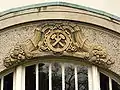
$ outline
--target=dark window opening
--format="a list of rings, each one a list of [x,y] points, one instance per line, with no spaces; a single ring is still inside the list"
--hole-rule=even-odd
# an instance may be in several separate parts
[[[78,90],[88,90],[88,68],[84,66],[78,66],[77,70],[78,82]]]
[[[120,90],[120,85],[116,82],[113,80],[112,81],[112,90]]]
[[[49,90],[49,64],[40,63],[39,66],[39,90]]]
[[[1,78],[0,80],[0,90],[1,90]]]
[[[105,75],[101,73],[100,74],[100,86],[101,90],[109,90],[109,77],[108,77]]]
[[[75,76],[74,65],[70,64],[65,64],[65,90],[75,90]]]
[[[11,73],[5,76],[4,77],[4,83],[3,90],[13,90],[13,73]]]
[[[30,66],[26,67],[25,72],[26,70],[25,75],[25,90],[36,90],[36,78],[35,65]]]
[[[62,73],[61,64],[57,63],[53,63],[55,64],[52,64],[52,90],[62,90]]]

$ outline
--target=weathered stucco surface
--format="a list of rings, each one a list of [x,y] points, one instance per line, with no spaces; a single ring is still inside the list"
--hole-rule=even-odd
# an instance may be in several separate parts
[[[112,60],[116,62],[111,66],[110,70],[111,70],[119,75],[120,75],[120,34],[117,33],[107,29],[100,27],[89,24],[82,23],[80,22],[70,21],[54,20],[50,20],[48,21],[42,21],[32,22],[21,24],[6,28],[2,30],[0,30],[0,71],[4,70],[6,68],[3,65],[3,60],[7,54],[8,52],[9,54],[10,49],[14,47],[15,45],[28,39],[32,37],[34,33],[34,29],[41,26],[41,24],[46,23],[62,23],[60,22],[64,23],[68,23],[74,26],[75,25],[77,24],[78,25],[81,27],[82,27],[82,31],[85,36],[90,42],[94,44],[98,44],[106,48],[107,52],[109,55],[111,59]]]

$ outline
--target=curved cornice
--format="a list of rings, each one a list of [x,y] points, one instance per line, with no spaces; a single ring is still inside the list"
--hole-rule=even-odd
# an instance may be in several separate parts
[[[30,9],[41,7],[50,6],[64,6],[73,8],[87,11],[101,15],[102,15],[115,20],[120,21],[120,17],[114,15],[100,10],[95,9],[88,7],[75,4],[64,2],[49,2],[45,3],[42,3],[30,5],[16,8],[14,8],[1,12],[0,13],[0,17],[5,15],[8,14],[17,12]]]
[[[109,54],[108,56],[106,50],[104,47],[97,45],[98,46],[90,44],[92,43],[87,43],[85,38],[81,38],[81,37],[85,36],[80,34],[82,34],[81,29],[78,29],[78,27],[74,27],[74,30],[71,29],[71,26],[68,26],[69,30],[70,30],[69,34],[64,31],[66,29],[62,29],[64,30],[60,32],[61,28],[58,29],[59,24],[58,26],[52,28],[56,28],[51,30],[57,30],[54,32],[50,32],[50,34],[48,36],[45,32],[44,35],[47,38],[40,39],[41,32],[41,28],[36,28],[35,31],[35,36],[34,36],[23,43],[14,47],[14,48],[10,50],[7,57],[4,58],[4,65],[7,67],[11,66],[15,64],[18,64],[25,61],[26,60],[32,60],[30,59],[41,57],[41,55],[47,56],[49,51],[50,52],[50,56],[56,56],[53,54],[58,53],[61,55],[61,54],[64,56],[70,56],[74,57],[81,58],[93,64],[95,64],[101,67],[105,66],[103,67],[107,68],[109,67],[113,64],[116,64],[117,67],[117,65],[112,59],[112,62],[110,57],[109,59]],[[105,12],[90,8],[74,4],[63,2],[49,2],[51,3],[46,3],[31,5],[28,6],[11,9],[0,13],[0,30],[1,30],[10,26],[11,26],[23,23],[41,20],[54,20],[58,19],[63,20],[71,20],[88,23],[95,25],[97,25],[103,27],[108,28],[108,30],[117,32],[120,36],[120,18],[111,14]],[[52,38],[49,36],[55,36],[53,35],[57,33],[62,33],[62,36],[60,36],[65,42],[69,42],[69,45],[68,45],[66,44],[64,49],[64,45],[62,45],[60,41],[56,43],[61,44],[61,46],[63,46],[62,50],[55,50],[57,49],[52,46],[51,47],[50,42],[45,42]],[[94,51],[95,51],[97,50],[98,55],[95,55]],[[58,40],[59,41],[58,38],[53,37],[56,41]],[[42,34],[46,28],[42,28],[43,32],[42,30]],[[64,28],[66,28],[66,24],[65,25],[61,25],[61,26],[65,26]],[[50,46],[45,47],[44,45],[48,45]],[[73,36],[72,38],[73,34],[75,34],[74,37]],[[73,42],[74,39],[76,43]],[[73,46],[77,47],[75,48],[75,50]],[[65,41],[65,37],[67,38]],[[16,51],[18,52],[16,55]],[[118,73],[120,72],[115,71]],[[114,41],[114,40],[115,39],[111,40]],[[71,47],[69,48],[68,46],[69,46]],[[75,45],[72,44],[74,43]],[[80,51],[82,50],[83,52]],[[72,32],[72,36],[71,34]],[[48,48],[48,52],[47,51]]]
[[[115,32],[120,33],[120,18],[111,14],[105,12],[90,8],[74,4],[63,2],[51,2],[47,3],[44,3],[31,5],[17,8],[11,9],[7,11],[1,12],[0,15],[0,30],[1,30],[8,27],[19,24],[29,22],[43,20],[50,20],[54,19],[65,20],[70,20],[83,22],[88,23],[99,26],[106,28]]]

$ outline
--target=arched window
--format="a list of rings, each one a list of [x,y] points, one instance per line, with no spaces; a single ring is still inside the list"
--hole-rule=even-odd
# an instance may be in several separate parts
[[[4,48],[6,53],[3,53],[2,61],[2,65],[6,67],[3,72],[0,73],[0,90],[120,90],[120,83],[119,76],[117,76],[117,72],[111,72],[115,69],[109,69],[112,65],[116,68],[120,64],[115,63],[113,59],[119,60],[119,38],[118,40],[119,34],[119,24],[115,17],[113,18],[116,20],[110,20],[113,19],[112,15],[104,14],[104,12],[100,12],[93,10],[66,3],[61,3],[56,2],[56,3],[43,4],[37,5],[31,7],[27,7],[6,12],[0,15],[1,16],[0,21],[1,25],[0,30],[1,28],[0,40],[5,39],[1,42],[0,46]],[[108,56],[111,55],[115,55],[114,59]],[[11,47],[11,43],[16,45]],[[6,46],[10,46],[6,50]],[[110,51],[114,50],[114,54]],[[107,53],[107,50],[109,50],[109,53]],[[112,35],[115,33],[117,35]],[[20,41],[20,43],[16,42]],[[111,50],[109,49],[114,48]]]
[[[3,74],[3,77],[1,74],[1,76],[0,82],[1,90],[120,90],[120,85],[114,79],[110,78],[110,76],[103,73],[104,72],[99,71],[97,67],[93,65],[86,64],[82,62],[81,63],[61,62],[56,62],[52,61],[50,62],[41,62],[29,63],[18,66],[15,70],[9,71],[9,73],[7,74]]]

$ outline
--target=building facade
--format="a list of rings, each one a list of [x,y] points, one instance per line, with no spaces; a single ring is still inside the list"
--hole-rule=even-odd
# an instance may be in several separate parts
[[[45,3],[33,5],[28,6],[9,10],[0,14],[0,74],[0,82],[1,90],[120,90],[120,25],[119,18],[110,14],[104,12],[89,8],[78,5],[62,2],[52,2],[50,3]]]

